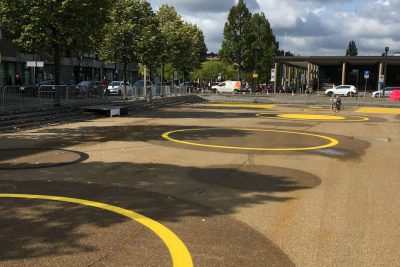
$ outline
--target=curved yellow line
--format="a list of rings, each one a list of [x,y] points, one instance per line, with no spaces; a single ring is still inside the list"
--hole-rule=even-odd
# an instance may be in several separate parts
[[[346,118],[347,117],[333,115],[329,115],[311,114],[302,114],[290,113],[288,114],[279,114],[276,116],[280,118],[295,119],[316,120],[345,120]]]
[[[287,131],[281,130],[253,129],[249,128],[200,128],[198,129],[188,129],[176,130],[168,132],[162,134],[162,137],[167,140],[177,143],[196,146],[214,148],[232,149],[239,150],[245,150],[266,151],[298,151],[311,150],[322,149],[331,147],[335,146],[340,143],[335,139],[326,136],[307,133]],[[192,142],[184,141],[173,138],[169,136],[174,133],[181,132],[193,131],[206,130],[219,130],[221,129],[229,129],[247,131],[259,131],[270,132],[287,133],[292,134],[303,135],[315,137],[322,139],[328,140],[329,143],[319,146],[310,147],[288,148],[260,148],[254,147],[256,148],[243,147],[229,146],[211,145]]]
[[[93,207],[94,207],[116,213],[134,220],[139,223],[148,228],[152,231],[164,242],[168,249],[172,258],[173,264],[174,267],[192,267],[193,264],[191,256],[188,250],[182,241],[170,230],[161,224],[147,217],[129,210],[103,203],[88,200],[73,198],[56,196],[25,194],[0,194],[0,198],[13,198],[36,199],[56,201],[72,203]]]
[[[356,116],[351,115],[347,116],[341,116],[346,118],[344,119],[317,119],[301,118],[285,117],[283,116],[288,114],[277,114],[277,116],[275,117],[269,117],[267,118],[276,119],[290,120],[305,121],[319,121],[328,122],[326,121],[333,122],[355,122],[368,121],[369,119],[368,117]],[[258,117],[262,117],[262,115],[267,115],[270,113],[259,113],[255,115]],[[357,118],[359,119],[347,119],[348,117]],[[335,115],[330,115],[333,116]]]

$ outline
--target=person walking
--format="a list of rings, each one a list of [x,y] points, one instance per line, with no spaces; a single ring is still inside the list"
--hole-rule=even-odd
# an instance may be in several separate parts
[[[18,73],[15,75],[15,86],[21,86],[22,84],[22,79]]]
[[[342,100],[340,96],[339,95],[336,99],[336,110],[339,111],[341,110],[342,102]]]
[[[337,111],[337,97],[335,96],[334,95],[332,99],[331,97],[331,108],[332,112],[336,113]]]

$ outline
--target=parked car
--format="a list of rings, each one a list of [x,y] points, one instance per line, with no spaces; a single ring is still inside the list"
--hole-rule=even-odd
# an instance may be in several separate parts
[[[99,95],[102,89],[102,85],[98,81],[94,81],[84,80],[86,81],[82,81],[76,85],[76,87],[78,94],[83,95],[88,95],[86,94],[95,95]]]
[[[320,84],[320,89],[325,90],[330,89],[335,87],[335,84],[333,83],[324,83]]]
[[[108,95],[122,95],[124,92],[124,82],[122,81],[111,81],[105,90],[105,94]],[[132,91],[132,87],[130,83],[128,82],[126,82],[127,92]]]
[[[357,89],[352,85],[341,85],[328,89],[325,90],[325,95],[332,96],[332,95],[336,95],[349,96],[357,94]]]
[[[43,86],[56,85],[55,80],[51,79],[52,80],[47,80],[37,83],[36,86],[37,87]],[[64,86],[72,85],[74,84],[69,81],[60,81],[60,85],[66,85]]]
[[[393,90],[400,90],[400,86],[398,87],[387,87],[385,88],[385,92],[383,96],[383,90],[380,90],[372,92],[372,97],[389,97]]]

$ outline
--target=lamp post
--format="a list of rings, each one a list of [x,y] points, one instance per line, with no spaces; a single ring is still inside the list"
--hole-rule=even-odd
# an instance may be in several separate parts
[[[386,84],[387,68],[387,57],[389,49],[389,47],[385,47],[385,53],[383,54],[384,56],[384,78],[382,92],[382,96],[385,97],[385,90]]]

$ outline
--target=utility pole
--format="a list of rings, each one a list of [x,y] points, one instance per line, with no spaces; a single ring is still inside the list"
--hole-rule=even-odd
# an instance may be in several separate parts
[[[385,47],[384,60],[384,78],[382,92],[382,96],[385,97],[385,90],[386,84],[387,68],[387,57],[389,49],[389,47]]]

